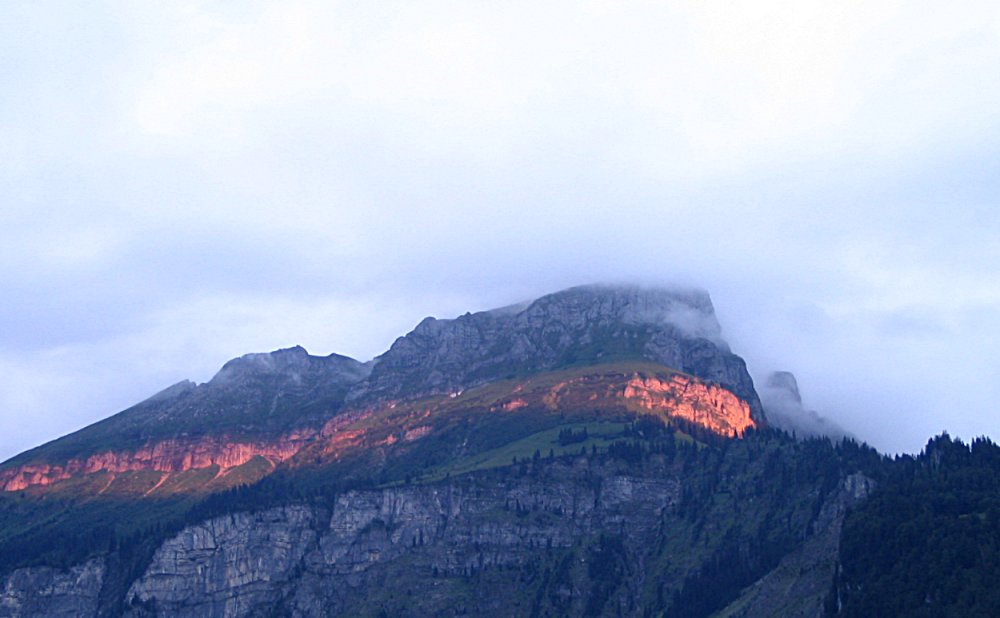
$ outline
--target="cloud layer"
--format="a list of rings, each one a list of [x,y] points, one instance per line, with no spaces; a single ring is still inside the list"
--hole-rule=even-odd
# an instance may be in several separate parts
[[[0,459],[98,419],[185,377],[204,381],[229,357],[301,343],[314,353],[338,352],[369,359],[429,313],[444,318],[594,281],[695,284],[711,291],[726,337],[761,379],[774,368],[797,374],[807,405],[884,450],[915,450],[942,428],[965,437],[993,433],[998,425],[1000,301],[1000,80],[1000,15],[992,3],[764,2],[737,8],[723,2],[549,3],[189,3],[38,3],[0,9],[0,285],[0,369]]]

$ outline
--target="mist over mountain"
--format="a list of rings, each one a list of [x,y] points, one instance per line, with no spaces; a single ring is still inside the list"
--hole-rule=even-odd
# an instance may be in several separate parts
[[[1000,79],[1000,15],[995,1],[923,4],[895,0],[764,2],[256,2],[0,2],[0,617],[544,617],[675,618],[1000,616],[1000,435]]]
[[[793,373],[786,371],[777,371],[770,374],[764,384],[758,387],[758,391],[770,422],[775,426],[793,434],[804,437],[827,437],[836,441],[854,436],[829,419],[821,416],[818,412],[804,408],[796,379]]]
[[[206,383],[179,382],[121,412],[0,464],[0,616],[426,616],[895,616],[957,612],[987,615],[1000,608],[1000,598],[983,585],[995,570],[1000,544],[1000,449],[984,438],[967,445],[942,435],[917,457],[887,458],[804,406],[793,374],[776,371],[764,385],[755,385],[744,361],[727,345],[708,294],[698,289],[591,285],[571,288],[519,304],[447,319],[426,318],[371,362],[335,354],[315,357],[299,346],[233,358]],[[902,536],[870,556],[865,544],[909,527],[946,535]]]

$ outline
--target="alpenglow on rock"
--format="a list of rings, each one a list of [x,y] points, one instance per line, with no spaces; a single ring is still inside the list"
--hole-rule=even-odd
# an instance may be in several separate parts
[[[443,393],[543,370],[622,359],[647,359],[725,386],[749,403],[756,419],[763,418],[760,403],[743,360],[732,353],[723,339],[709,295],[702,290],[593,285],[577,287],[541,297],[530,303],[464,315],[454,319],[425,318],[410,334],[398,339],[387,352],[375,359],[371,376],[351,389],[348,400],[394,399],[413,393]]]
[[[342,456],[345,448],[365,450],[364,440],[377,425],[354,426],[364,414],[390,410],[400,401],[452,395],[509,378],[522,379],[542,372],[618,364],[614,395],[590,393],[596,399],[618,407],[631,395],[656,391],[655,401],[642,402],[668,417],[683,418],[729,436],[738,435],[765,419],[745,363],[726,346],[708,294],[698,290],[596,285],[567,289],[523,304],[442,320],[427,318],[377,359],[364,363],[340,355],[312,356],[299,346],[262,354],[249,354],[229,361],[208,384],[181,382],[120,413],[63,438],[24,453],[0,465],[0,491],[54,485],[86,477],[93,486],[79,491],[161,497],[198,491],[209,492],[256,481],[303,452],[296,462]],[[692,397],[681,384],[695,384],[685,378],[628,390],[639,362],[676,370],[710,384],[691,386],[704,391],[704,397]],[[403,435],[425,435],[431,425],[398,428]],[[713,384],[735,395],[730,403]],[[401,436],[385,435],[390,444]]]
[[[365,364],[340,355],[313,356],[299,346],[230,360],[207,384],[180,383],[110,418],[0,465],[0,498],[9,523],[0,527],[0,616],[65,615],[93,616],[424,615],[534,616],[539,615],[710,615],[730,603],[749,603],[776,615],[818,615],[836,569],[843,472],[836,449],[820,440],[800,446],[783,432],[771,431],[744,363],[725,344],[708,294],[695,290],[586,286],[549,294],[528,303],[442,320],[427,318],[383,355]],[[790,599],[770,592],[792,586],[798,591]],[[782,384],[795,393],[790,375]],[[809,613],[789,613],[792,604]]]

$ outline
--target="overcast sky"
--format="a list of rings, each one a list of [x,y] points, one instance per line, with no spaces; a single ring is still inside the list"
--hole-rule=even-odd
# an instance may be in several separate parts
[[[848,1],[708,2],[7,2],[0,10],[0,459],[106,417],[183,378],[205,381],[231,356],[301,344],[314,354],[342,353],[367,361],[426,316],[451,317],[594,281],[695,284],[711,291],[726,337],[759,380],[774,368],[796,372],[806,403],[884,451],[918,451],[933,433],[1000,438],[1000,7],[996,2]]]

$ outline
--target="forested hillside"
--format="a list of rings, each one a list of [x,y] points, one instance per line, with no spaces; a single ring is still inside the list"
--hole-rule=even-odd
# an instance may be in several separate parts
[[[841,546],[842,568],[828,606],[830,612],[845,616],[1000,617],[1000,447],[987,439],[977,439],[968,445],[945,434],[930,441],[922,454],[916,458],[905,456],[886,464],[879,486],[869,499],[850,514],[845,523]]]

